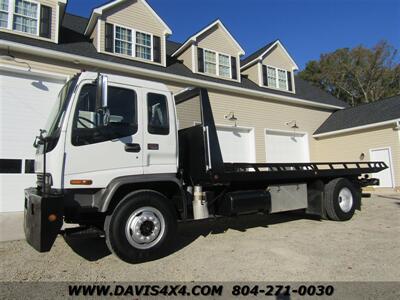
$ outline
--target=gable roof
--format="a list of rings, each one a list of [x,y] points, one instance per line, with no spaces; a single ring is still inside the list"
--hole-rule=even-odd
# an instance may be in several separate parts
[[[370,103],[357,106],[338,111],[334,113],[316,130],[315,135],[319,135],[330,132],[334,132],[353,129],[360,127],[374,124],[378,125],[385,122],[400,120],[400,93],[399,95]]]
[[[178,55],[186,49],[191,43],[196,41],[197,38],[201,35],[214,27],[219,26],[230,38],[237,47],[239,50],[239,55],[244,55],[245,53],[243,49],[240,45],[227,29],[219,19],[218,19],[213,22],[196,33],[188,38],[181,46],[181,47],[176,50],[172,55],[174,57],[178,56]]]
[[[92,13],[86,28],[84,32],[85,35],[90,36],[97,22],[98,17],[102,15],[103,11],[121,4],[125,2],[130,0],[111,0],[104,4],[93,9]],[[149,4],[144,0],[134,0],[137,1],[141,1],[149,10],[160,23],[164,26],[165,30],[165,34],[171,35],[172,31],[169,27],[161,18]]]
[[[150,76],[161,79],[174,80],[179,80],[191,87],[195,85],[205,87],[222,88],[227,91],[236,92],[277,101],[322,108],[332,110],[340,109],[349,106],[345,103],[322,90],[299,78],[294,76],[296,87],[296,94],[293,94],[260,86],[243,75],[240,82],[229,81],[200,74],[194,73],[181,62],[170,56],[183,44],[167,40],[167,66],[165,67],[97,52],[97,51],[90,38],[84,35],[85,30],[89,19],[66,13],[63,19],[60,31],[60,40],[59,44],[28,37],[5,32],[0,32],[0,38],[5,45],[10,47],[11,49],[18,46],[19,51],[29,51],[34,55],[49,57],[69,61],[79,60],[83,64],[95,61],[98,66],[102,65],[105,68],[112,66],[117,67],[122,71],[134,71],[139,74]]]
[[[269,43],[264,46],[250,55],[246,58],[241,61],[241,69],[243,69],[249,65],[250,65],[258,60],[259,60],[263,59],[266,53],[267,53],[276,46],[280,45],[285,53],[288,57],[289,59],[295,67],[296,71],[297,70],[299,69],[297,65],[290,55],[289,54],[283,45],[280,41],[281,40],[276,40],[274,41]]]

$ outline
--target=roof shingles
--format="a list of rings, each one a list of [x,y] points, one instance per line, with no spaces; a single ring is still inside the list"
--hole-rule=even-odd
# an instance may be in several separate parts
[[[400,93],[399,95],[381,100],[337,111],[330,116],[316,131],[314,134],[319,134],[342,130],[377,123],[393,120],[400,119]]]
[[[70,14],[66,13],[64,17],[60,33],[60,40],[59,44],[44,41],[4,32],[0,32],[0,39],[61,52],[66,53],[83,56],[96,59],[143,68],[165,73],[222,84],[229,86],[234,86],[242,88],[300,99],[317,103],[340,107],[347,107],[346,103],[336,98],[322,90],[304,81],[297,77],[295,77],[296,90],[295,94],[290,93],[258,86],[258,85],[244,76],[242,76],[240,83],[211,77],[205,75],[194,73],[182,63],[169,56],[182,44],[171,41],[167,41],[168,66],[164,67],[133,60],[108,55],[102,53],[98,53],[91,41],[83,34],[87,25],[88,19]]]

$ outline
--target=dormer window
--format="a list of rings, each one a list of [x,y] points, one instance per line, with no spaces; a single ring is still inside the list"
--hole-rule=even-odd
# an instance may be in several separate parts
[[[288,84],[287,72],[286,70],[278,69],[277,68],[278,76],[278,88],[280,89],[287,90]]]
[[[137,31],[136,34],[136,57],[143,58],[141,59],[151,60],[152,54],[152,39],[150,34],[143,33]]]
[[[51,38],[51,24],[52,8],[41,4],[35,1],[21,0],[0,0],[0,28],[4,28],[38,36],[46,38]]]
[[[231,73],[230,58],[228,55],[220,54],[219,55],[219,76],[227,78],[231,78]]]
[[[39,4],[24,0],[16,0],[15,5],[15,9],[13,25],[13,29],[19,31],[31,34],[38,34],[38,5]]]
[[[212,51],[208,50],[204,50],[204,67],[205,73],[215,75],[217,75],[216,58],[216,53]]]
[[[115,40],[115,53],[123,54],[127,55],[132,56],[132,30],[118,26],[115,26],[115,33],[116,31]]]
[[[3,28],[8,28],[8,18],[9,20],[8,13],[9,13],[8,0],[0,0],[0,27]]]
[[[288,81],[292,79],[291,78],[290,72],[286,70],[270,66],[267,66],[263,65],[264,73],[264,78],[266,78],[266,80],[264,80],[264,85],[268,87],[287,91],[291,91],[291,82]]]
[[[204,73],[212,75],[231,79],[232,74],[231,61],[231,56],[216,52],[211,50],[205,49],[200,50],[203,51],[204,63]]]
[[[105,43],[106,45],[105,50],[112,53],[121,54],[149,61],[161,62],[160,49],[160,37],[154,36],[151,34],[139,31],[134,29],[112,24],[106,23],[106,39]]]
[[[115,53],[133,56],[133,46],[135,43],[135,51],[134,56],[143,59],[148,60],[152,60],[152,35],[119,26],[115,25]],[[135,40],[133,37],[133,32],[135,32]]]

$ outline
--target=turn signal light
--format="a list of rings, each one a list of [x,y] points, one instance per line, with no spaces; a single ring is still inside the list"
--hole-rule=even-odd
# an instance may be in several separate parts
[[[48,216],[48,220],[51,222],[55,222],[57,220],[57,216],[55,214],[51,214]]]
[[[72,185],[92,185],[93,181],[92,183],[92,180],[88,180],[84,179],[82,180],[71,180],[70,183]]]

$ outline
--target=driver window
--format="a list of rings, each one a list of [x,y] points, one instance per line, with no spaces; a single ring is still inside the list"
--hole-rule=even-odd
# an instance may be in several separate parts
[[[107,125],[98,124],[99,115],[96,111],[96,86],[92,84],[88,84],[83,86],[79,95],[74,118],[72,134],[72,144],[78,146],[92,144],[129,136],[135,134],[138,128],[137,123],[137,99],[135,91],[132,90],[109,86],[108,91],[108,107],[110,114],[109,121]]]
[[[163,135],[169,135],[169,121],[168,112],[167,99],[165,95],[153,93],[148,93],[147,99],[148,115],[148,131],[150,134]]]

